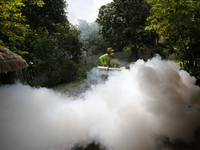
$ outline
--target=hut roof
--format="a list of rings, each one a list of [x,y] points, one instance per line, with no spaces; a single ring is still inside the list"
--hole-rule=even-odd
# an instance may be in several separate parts
[[[19,70],[25,68],[29,66],[25,60],[20,56],[13,52],[9,50],[4,47],[0,46],[0,73],[5,72],[9,72]]]

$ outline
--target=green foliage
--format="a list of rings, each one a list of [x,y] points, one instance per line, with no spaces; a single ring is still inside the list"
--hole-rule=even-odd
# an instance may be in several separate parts
[[[98,23],[99,23],[102,27],[99,32],[111,45],[116,51],[122,51],[123,48],[128,46],[132,48],[130,49],[134,51],[137,53],[137,49],[138,49],[145,46],[153,46],[155,42],[155,40],[156,34],[152,31],[144,31],[146,19],[148,17],[150,9],[150,5],[149,5],[143,0],[117,0],[116,2],[112,2],[108,4],[103,6],[100,8],[98,17],[96,21]]]
[[[32,85],[37,86],[50,86],[55,85],[62,82],[70,82],[74,80],[79,80],[85,77],[86,71],[85,69],[78,66],[78,61],[82,56],[82,52],[81,48],[83,45],[79,39],[80,35],[80,31],[70,24],[67,18],[65,10],[67,5],[64,0],[43,0],[45,1],[37,0],[10,0],[4,1],[4,0],[0,2],[0,44],[21,55],[26,60],[29,65],[28,70],[29,74],[27,77],[27,82]]]
[[[17,36],[14,31],[13,33],[13,28],[19,30],[28,28],[26,26],[26,25],[20,23],[25,21],[25,17],[21,15],[23,14],[21,13],[20,12],[20,7],[24,6],[24,5],[21,0],[20,2],[19,0],[14,2],[13,2],[10,0],[3,1],[5,0],[1,1],[0,2],[0,15],[1,13],[0,22],[0,29],[1,33],[14,38],[17,38]]]
[[[165,0],[161,1],[157,0],[147,0],[148,3],[152,6],[151,10],[151,14],[147,19],[149,22],[149,26],[146,27],[146,30],[149,30],[154,29],[160,36],[167,37],[169,40],[169,44],[176,49],[176,53],[178,53],[182,61],[188,61],[190,65],[190,68],[193,68],[195,63],[195,57],[200,55],[199,54],[200,38],[198,34],[200,31],[200,3],[194,0],[177,0],[179,1],[171,0]]]
[[[23,4],[25,3],[25,0],[14,0],[16,1],[10,0],[4,0],[0,1],[0,15],[1,13],[0,20],[0,44],[5,46],[12,50],[13,51],[21,54],[25,53],[23,52],[16,47],[19,45],[23,42],[24,38],[24,37],[28,31],[28,29],[29,25],[25,22],[27,21],[23,13],[22,15],[21,9],[27,5]],[[41,7],[43,6],[43,2],[39,0],[26,0],[33,4]]]
[[[65,9],[67,6],[66,1],[64,0],[43,0],[44,5],[41,7],[32,3],[29,1],[24,2],[24,3],[26,6],[27,7],[23,7],[22,12],[26,17],[27,22],[30,26],[31,29],[36,29],[39,27],[47,28],[47,30],[51,33],[55,32],[56,30],[56,24],[59,23],[64,23],[68,22],[66,14]]]
[[[131,46],[130,45],[125,47],[124,46],[123,51],[127,51],[131,50]]]
[[[200,31],[200,3],[195,0],[162,0],[164,1],[156,0],[146,0],[152,7],[150,16],[146,19],[149,21],[149,25],[146,28],[146,30],[150,30],[154,29],[163,39],[167,39],[167,43],[162,43],[167,47],[174,50],[174,57],[180,60],[181,69],[188,71],[191,75],[197,77],[197,84],[200,84],[199,81],[200,76],[199,71],[200,61],[199,63],[200,53],[199,49],[200,45],[200,39],[199,35]]]
[[[30,30],[28,35],[26,37],[24,44],[28,46],[24,48],[29,50],[29,53],[24,55],[24,57],[30,65],[28,69],[31,71],[34,77],[37,77],[37,79],[44,80],[40,77],[44,77],[47,82],[41,85],[50,86],[55,85],[62,82],[68,82],[79,79],[81,78],[79,74],[79,68],[77,62],[81,55],[81,50],[82,44],[79,40],[79,36],[80,32],[73,27],[66,23],[65,25],[61,24],[57,24],[56,28],[57,32],[50,34],[47,29],[43,28],[37,28],[39,29],[34,31]]]
[[[114,68],[120,68],[121,66],[125,66],[117,59],[111,59],[111,61],[109,67]]]
[[[180,64],[181,69],[185,70],[190,73],[190,75],[195,77],[196,79],[196,84],[200,86],[200,65],[199,64],[200,59],[196,59],[198,60],[195,62],[199,62],[197,63],[195,63],[193,68],[191,68],[189,62],[187,61],[182,61]]]
[[[83,43],[79,41],[80,31],[78,30],[73,26],[68,23],[67,23],[64,25],[59,23],[58,25],[57,23],[57,32],[55,33],[53,33],[58,43],[56,48],[60,50],[58,51],[62,51],[62,54],[72,58],[72,60],[78,63],[79,58],[83,57],[82,56],[82,52],[81,48],[83,45]]]

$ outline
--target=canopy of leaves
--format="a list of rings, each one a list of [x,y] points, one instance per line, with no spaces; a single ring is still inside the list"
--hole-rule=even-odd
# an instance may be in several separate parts
[[[195,0],[161,0],[163,1],[157,0],[146,0],[152,6],[150,16],[146,19],[149,21],[149,25],[146,28],[146,30],[150,30],[154,29],[159,35],[168,39],[173,47],[178,58],[182,60],[181,67],[189,72],[198,79],[200,85],[200,72],[199,74],[200,66],[200,53],[199,49],[200,45],[200,35],[199,37],[200,29],[200,2]]]
[[[76,62],[82,55],[81,51],[80,50],[82,46],[82,44],[79,40],[79,36],[80,32],[72,27],[70,27],[70,24],[65,24],[65,27],[61,24],[56,24],[57,32],[50,34],[47,29],[42,28],[38,28],[38,30],[32,31],[30,31],[26,38],[25,43],[26,45],[30,45],[29,48],[29,54],[25,55],[26,60],[31,64],[29,68],[29,69],[36,77],[46,76],[50,85],[54,85],[61,82],[68,82],[74,79],[76,79],[76,75],[78,70],[78,66]]]
[[[25,0],[15,0],[16,1],[10,0],[1,0],[0,3],[0,44],[3,45],[8,46],[6,47],[11,46],[11,49],[16,50],[17,50],[14,45],[15,41],[17,40],[21,40],[25,39],[22,37],[27,33],[29,25],[24,22],[26,22],[26,18],[23,14],[22,16],[21,8],[26,6],[24,5]],[[40,0],[30,0],[31,3],[38,6],[38,7],[42,7],[43,6],[43,2]],[[20,52],[19,49],[17,52],[21,53]],[[27,1],[29,0],[26,0]],[[12,48],[13,47],[15,48]]]
[[[27,22],[30,26],[30,28],[35,29],[39,27],[43,27],[47,28],[50,33],[55,32],[57,23],[63,23],[68,22],[65,9],[67,6],[65,0],[43,0],[44,5],[42,6],[44,7],[39,7],[39,6],[34,4],[29,1],[25,2],[26,7],[23,7],[22,12],[22,14],[26,16]]]
[[[152,6],[151,10],[151,14],[148,18],[147,20],[150,21],[150,25],[146,27],[147,31],[152,29],[156,30],[158,34],[167,37],[174,39],[176,42],[175,48],[182,50],[186,50],[190,45],[188,44],[195,41],[193,40],[198,40],[200,39],[198,35],[200,31],[200,3],[196,1],[190,0],[166,0],[162,1],[156,0],[148,0],[148,1]]]
[[[115,49],[119,49],[120,52],[124,47],[131,45],[134,45],[138,47],[140,47],[144,45],[150,45],[154,42],[155,36],[156,35],[151,32],[144,31],[146,18],[148,17],[150,9],[150,5],[148,4],[143,0],[117,0],[115,1],[103,6],[100,8],[98,17],[96,21],[100,25],[102,26],[101,30],[98,32],[103,35],[104,38],[110,42]]]
[[[42,85],[46,82],[46,85],[53,85],[57,84],[61,82],[67,82],[78,79],[82,76],[80,73],[80,69],[78,65],[78,61],[82,56],[82,52],[81,47],[83,46],[79,39],[80,35],[80,31],[70,24],[67,18],[65,10],[67,5],[64,0],[43,0],[45,1],[37,0],[9,0],[5,1],[0,1],[0,11],[2,15],[0,17],[0,44],[7,47],[11,50],[21,54],[25,60],[29,63],[28,71],[31,73],[28,77],[28,82],[35,86],[35,83]],[[42,81],[44,77],[46,80]]]

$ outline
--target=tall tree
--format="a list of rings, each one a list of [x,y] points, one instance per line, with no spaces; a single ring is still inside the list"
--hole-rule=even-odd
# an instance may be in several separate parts
[[[150,9],[150,5],[148,4],[143,0],[117,0],[115,1],[103,6],[100,8],[98,17],[96,21],[98,23],[102,26],[101,30],[99,31],[113,46],[113,48],[121,50],[126,46],[130,46],[132,50],[132,51],[136,52],[135,53],[136,60],[138,57],[138,49],[145,45],[150,45],[155,42],[155,34],[151,31],[144,31],[146,19],[148,17]]]
[[[156,30],[158,34],[168,38],[174,42],[174,47],[178,53],[182,56],[183,56],[183,60],[185,60],[185,62],[189,62],[189,66],[188,66],[190,69],[194,67],[196,57],[198,59],[200,55],[199,50],[200,42],[200,38],[198,33],[200,33],[200,4],[198,1],[192,0],[161,0],[163,1],[157,0],[147,0],[148,3],[152,5],[151,12],[150,16],[146,19],[150,22],[150,25],[146,27],[147,31],[152,29]]]
[[[43,27],[47,28],[50,33],[55,32],[57,23],[64,23],[69,22],[67,18],[67,14],[65,10],[67,6],[67,4],[65,0],[43,0],[44,5],[42,6],[44,7],[39,7],[31,2],[29,1],[25,2],[26,8],[25,6],[22,10],[22,14],[26,16],[27,22],[30,26],[30,28],[35,29],[39,27]]]
[[[24,55],[30,64],[29,70],[33,73],[35,77],[47,76],[47,81],[52,85],[65,81],[66,82],[76,79],[78,71],[78,66],[77,64],[80,57],[81,59],[82,53],[81,49],[82,45],[79,39],[80,33],[75,27],[71,25],[67,19],[66,13],[65,11],[67,6],[64,0],[56,0],[52,1],[44,0],[44,6],[41,8],[36,6],[31,3],[27,2],[23,10],[23,14],[25,14],[27,18],[27,22],[31,23],[30,24],[30,28],[29,33],[26,37],[22,49],[28,49],[29,54]]]
[[[26,22],[26,18],[21,12],[22,7],[25,7],[25,3],[24,5],[25,0],[15,0],[16,1],[10,0],[1,0],[0,3],[0,43],[1,45],[10,46],[10,50],[11,49],[14,51],[20,52],[20,50],[17,50],[15,46],[17,41],[23,40],[24,39],[24,35],[27,33],[29,25]],[[43,6],[43,2],[40,0],[26,0],[30,2],[38,7],[42,7]]]
[[[41,0],[9,0],[5,1],[0,1],[0,10],[2,14],[0,17],[0,43],[15,47],[10,50],[20,50],[24,53],[20,53],[23,57],[29,64],[28,71],[32,72],[29,77],[28,83],[35,85],[39,83],[37,79],[43,79],[40,77],[45,77],[48,85],[54,85],[63,82],[67,82],[78,79],[80,75],[78,64],[78,59],[83,55],[81,50],[82,44],[79,39],[80,33],[77,29],[68,22],[65,11],[65,4],[64,0],[46,1],[42,2]],[[41,83],[38,85],[44,85],[44,81],[41,80]]]
[[[29,83],[33,84],[32,81],[35,81],[36,76],[39,80],[43,76],[47,77],[46,79],[48,85],[54,85],[63,82],[68,82],[77,79],[78,67],[77,63],[79,58],[83,55],[81,50],[82,44],[79,40],[80,31],[77,30],[68,23],[62,25],[61,23],[56,25],[57,31],[51,34],[47,30],[43,28],[39,28],[35,31],[31,30],[26,37],[25,44],[29,49],[29,53],[24,55],[27,61],[30,65],[28,69],[32,74],[33,79],[30,78],[30,82]],[[41,79],[41,85],[44,85],[44,81],[43,83]]]

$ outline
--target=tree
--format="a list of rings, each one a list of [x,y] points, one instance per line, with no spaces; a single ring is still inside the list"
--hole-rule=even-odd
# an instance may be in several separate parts
[[[196,1],[192,0],[165,0],[161,1],[157,0],[148,0],[147,2],[152,5],[151,12],[150,16],[146,19],[151,23],[146,28],[146,30],[150,30],[154,29],[161,36],[166,37],[171,40],[174,44],[175,45],[173,45],[177,53],[182,56],[182,61],[187,62],[189,62],[188,66],[191,70],[194,66],[195,62],[195,56],[199,58],[200,54],[198,48],[196,48],[200,46],[200,38],[198,34],[200,31],[200,3]]]
[[[101,35],[97,34],[98,30],[101,28],[96,22],[90,23],[84,20],[77,20],[80,22],[76,25],[81,31],[81,36],[80,40],[84,43],[84,47],[83,48],[87,53],[87,55],[92,54],[100,54],[105,53],[106,48],[107,50],[108,45],[102,37]]]
[[[51,33],[56,31],[56,24],[59,23],[64,23],[69,22],[67,18],[65,9],[67,6],[67,2],[66,4],[65,0],[43,0],[44,4],[43,7],[40,7],[29,1],[25,2],[25,6],[27,7],[23,7],[22,12],[24,16],[25,14],[27,21],[27,22],[30,26],[31,29],[36,29],[39,27],[45,27]]]
[[[141,47],[153,45],[156,42],[154,41],[156,36],[154,32],[152,31],[144,31],[146,19],[148,17],[150,9],[150,5],[148,4],[143,0],[117,0],[115,1],[103,6],[100,8],[98,16],[96,22],[99,23],[102,27],[99,32],[113,47],[119,51],[121,51],[124,47],[128,46],[132,47],[131,48],[133,52],[134,50],[136,59],[138,59],[138,51]]]
[[[15,45],[17,44],[17,41],[20,41],[24,39],[23,37],[24,37],[28,30],[29,25],[27,24],[26,23],[26,18],[21,12],[21,8],[25,6],[24,2],[26,1],[22,0],[14,0],[16,1],[10,0],[4,0],[0,1],[0,43],[0,44],[5,46],[8,47],[10,46],[10,49],[19,53],[21,52],[20,50],[16,49]],[[41,7],[43,6],[43,2],[40,0],[30,0],[30,2],[39,7]],[[29,0],[25,0],[27,1]]]
[[[86,20],[78,19],[78,25],[77,23],[76,27],[81,30],[81,40],[82,42],[86,42],[89,35],[91,31],[91,26],[90,25]]]
[[[63,0],[53,0],[55,1],[49,0],[44,0],[43,3],[43,7],[38,7],[40,6],[36,5],[30,1],[24,1],[25,6],[21,9],[22,13],[26,18],[26,23],[30,24],[29,25],[29,32],[30,34],[25,36],[23,37],[26,37],[25,42],[19,45],[18,48],[19,49],[28,51],[28,53],[32,53],[34,51],[33,50],[30,43],[34,42],[36,40],[33,38],[39,37],[40,33],[43,34],[42,32],[37,32],[41,30],[49,33],[49,35],[59,32],[58,30],[57,32],[57,23],[61,23],[63,27],[64,26],[67,26],[65,25],[70,23],[69,22],[67,19],[66,12],[65,12],[67,5],[65,1]],[[35,34],[39,36],[34,36],[29,36],[33,34],[31,33],[35,33]],[[70,30],[68,27],[66,30]],[[27,55],[24,56],[28,57]],[[30,40],[30,42],[26,42],[29,41]]]
[[[27,78],[27,82],[32,85],[36,85],[45,86],[44,81],[40,80],[44,77],[46,80],[46,85],[53,85],[58,84],[62,82],[67,82],[79,79],[82,75],[82,71],[78,65],[78,61],[82,56],[82,49],[81,51],[82,43],[79,39],[80,35],[80,31],[78,30],[68,22],[65,11],[65,4],[64,0],[60,0],[50,1],[45,0],[44,3],[40,0],[8,0],[6,1],[0,1],[0,10],[2,14],[0,17],[0,38],[1,42],[7,46],[12,46],[11,50],[15,51],[20,52],[21,56],[26,60],[29,65],[28,70],[30,74]]]
[[[78,78],[78,73],[79,69],[78,64],[78,60],[82,55],[81,50],[82,44],[79,39],[80,32],[68,23],[63,26],[61,23],[56,25],[57,32],[50,34],[47,29],[43,28],[39,28],[34,31],[32,29],[26,37],[25,44],[29,46],[29,53],[24,55],[24,57],[30,65],[28,68],[32,75],[29,79],[28,83],[33,85],[36,83],[44,86],[44,82],[38,83],[36,82],[35,78],[39,79],[42,77],[46,77],[46,85],[55,85],[62,82],[67,82],[75,80]]]

